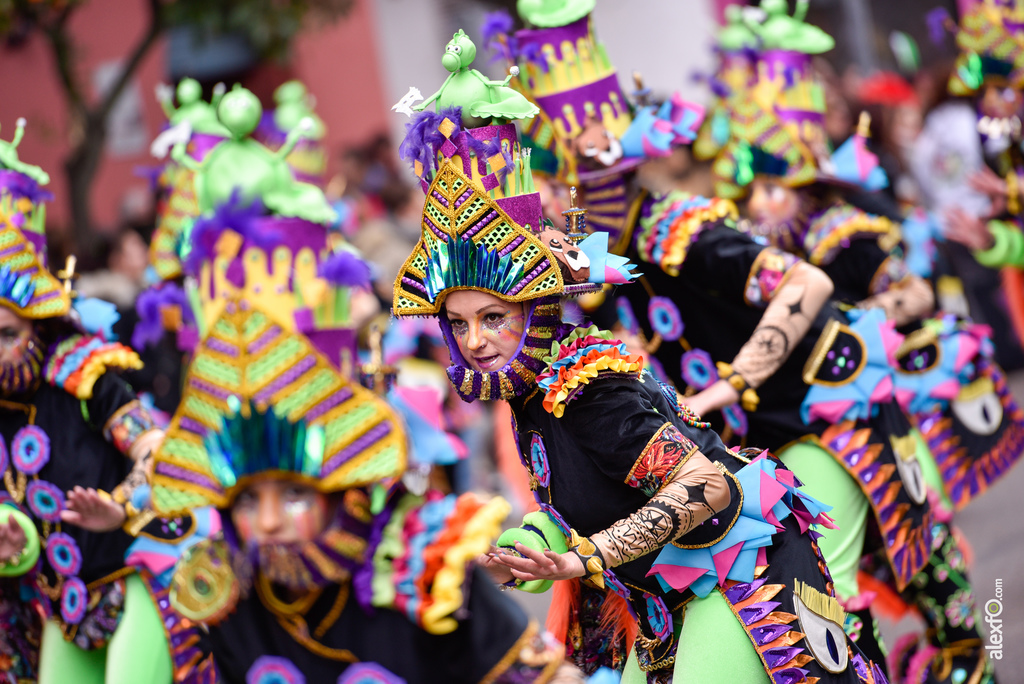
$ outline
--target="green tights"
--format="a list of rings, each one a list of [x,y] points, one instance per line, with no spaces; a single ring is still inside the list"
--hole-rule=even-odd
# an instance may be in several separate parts
[[[673,679],[674,684],[734,684],[739,681],[748,684],[771,684],[762,663],[749,638],[723,596],[716,589],[703,599],[693,599],[674,615],[679,639]],[[620,684],[646,684],[646,677],[637,664],[635,652],[631,652]]]
[[[47,621],[44,628],[40,655],[39,684],[57,684],[74,680],[77,684],[171,684],[173,670],[167,640],[159,613],[142,579],[134,574],[127,576],[124,614],[107,647],[87,651],[64,639],[61,629],[55,621]]]

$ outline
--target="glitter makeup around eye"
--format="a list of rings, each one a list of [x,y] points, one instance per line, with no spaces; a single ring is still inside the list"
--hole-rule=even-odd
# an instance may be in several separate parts
[[[490,322],[485,320],[480,324],[483,331],[499,334],[505,331],[513,330],[524,318],[522,314],[514,316],[509,316],[507,311],[500,320]],[[518,332],[521,332],[521,326],[519,326]]]

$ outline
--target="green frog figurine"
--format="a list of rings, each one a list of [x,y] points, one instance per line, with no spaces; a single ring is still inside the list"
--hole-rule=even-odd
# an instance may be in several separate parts
[[[228,138],[212,149],[202,162],[198,162],[186,153],[184,144],[178,143],[172,152],[172,159],[196,172],[195,184],[200,213],[207,214],[226,203],[237,193],[244,202],[259,198],[270,211],[279,216],[300,218],[316,223],[332,223],[337,216],[320,189],[313,185],[295,180],[285,159],[299,141],[314,128],[314,121],[306,116],[288,134],[285,143],[275,153],[250,137],[262,117],[262,105],[251,91],[237,85],[224,95],[217,110],[218,119],[228,132]]]
[[[23,138],[26,121],[23,117],[16,120],[16,130],[11,142],[0,140],[0,168],[18,172],[32,179],[39,185],[45,185],[49,183],[50,178],[48,174],[40,168],[20,161],[17,150]]]
[[[461,107],[463,124],[468,127],[505,123],[511,120],[531,118],[539,113],[539,108],[507,84],[519,73],[518,67],[512,67],[508,76],[502,81],[491,80],[471,67],[476,55],[476,46],[461,28],[446,47],[441,63],[450,74],[437,92],[411,108],[415,111],[422,111],[435,100],[438,111],[454,107]]]

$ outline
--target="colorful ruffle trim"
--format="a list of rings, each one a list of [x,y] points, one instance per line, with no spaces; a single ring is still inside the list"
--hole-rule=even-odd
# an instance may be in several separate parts
[[[659,266],[670,275],[677,276],[691,244],[701,232],[723,219],[738,219],[738,211],[733,201],[707,197],[680,192],[672,192],[659,199],[652,199],[640,221],[640,232],[636,238],[637,249],[642,259]]]
[[[578,391],[602,374],[625,374],[639,376],[644,367],[643,356],[629,354],[624,343],[613,338],[611,332],[599,330],[595,325],[588,328],[576,328],[562,341],[553,343],[550,356],[544,359],[547,369],[537,377],[537,384],[545,393],[543,407],[557,417],[563,416],[566,405]]]
[[[899,239],[899,227],[887,218],[869,214],[847,204],[840,204],[829,209],[813,219],[804,242],[804,248],[809,262],[817,266],[828,265],[841,250],[857,239],[884,239],[886,249],[893,247]]]
[[[743,499],[740,514],[730,530],[717,542],[706,548],[686,549],[673,545],[664,546],[648,575],[654,575],[665,590],[690,591],[703,599],[716,585],[725,586],[726,581],[751,582],[755,579],[755,567],[767,565],[767,549],[772,543],[772,536],[783,529],[781,522],[792,514],[804,534],[815,524],[834,530],[835,524],[827,514],[831,508],[799,490],[801,484],[791,471],[781,468],[775,459],[763,453],[736,473]]]
[[[64,389],[79,399],[90,399],[96,382],[107,370],[116,369],[125,370],[142,368],[143,364],[138,355],[130,348],[119,343],[107,341],[101,336],[73,335],[58,343],[46,364],[45,377],[50,384]]]
[[[466,570],[470,561],[488,550],[501,531],[501,525],[510,511],[510,505],[500,496],[485,502],[473,494],[442,496],[433,492],[427,499],[409,495],[399,503],[386,527],[373,559],[374,569],[372,606],[395,609],[404,614],[415,624],[431,634],[445,634],[456,630],[457,621],[451,616],[465,604],[464,590]]]

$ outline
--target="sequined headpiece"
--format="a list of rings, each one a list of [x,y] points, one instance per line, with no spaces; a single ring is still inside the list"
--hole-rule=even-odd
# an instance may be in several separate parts
[[[1024,90],[1024,4],[1019,0],[979,0],[961,18],[956,40],[960,53],[955,63],[948,87],[951,94],[959,96],[973,95],[988,81],[1018,90]]]
[[[287,201],[296,186],[288,173],[283,178],[249,187],[260,192],[253,200],[235,191],[212,211],[195,222],[183,268],[189,276],[187,301],[192,302],[199,340],[188,370],[183,399],[155,459],[153,502],[160,511],[175,512],[200,505],[227,506],[247,480],[259,474],[301,480],[324,492],[340,491],[397,476],[405,469],[406,439],[397,416],[383,400],[351,381],[355,336],[349,316],[349,286],[366,282],[369,268],[350,251],[330,245],[327,225],[301,216],[286,216],[261,202],[264,195]],[[206,187],[226,179],[208,177],[223,170],[202,166],[197,170],[196,183]],[[322,207],[322,195],[304,198],[305,206]],[[308,184],[301,192],[321,192]],[[248,144],[239,152],[251,154]]]
[[[607,234],[586,235],[585,211],[575,207],[566,213],[566,233],[544,223],[539,193],[533,187],[528,150],[521,147],[513,124],[464,129],[459,109],[433,113],[424,113],[414,120],[401,150],[423,182],[427,194],[422,216],[421,239],[401,269],[395,283],[393,311],[396,316],[439,315],[450,291],[473,289],[487,292],[507,302],[527,302],[527,331],[514,359],[498,372],[482,373],[468,369],[460,355],[444,315],[439,319],[454,362],[448,375],[464,400],[509,398],[526,390],[543,365],[541,360],[550,348],[552,336],[560,324],[558,297],[598,290],[603,283],[625,283],[633,278],[628,261],[607,252]]]
[[[715,181],[715,192],[718,197],[732,199],[744,197],[754,179],[759,176],[768,176],[792,188],[814,183],[817,175],[817,166],[814,157],[798,137],[783,125],[773,113],[752,100],[736,102],[732,110],[731,132],[729,141],[719,153],[712,167]]]
[[[0,304],[27,319],[42,319],[62,316],[69,313],[71,304],[69,294],[60,282],[46,269],[45,202],[52,196],[41,187],[49,182],[49,176],[41,168],[19,161],[17,150],[23,136],[25,121],[19,118],[13,142],[0,141]]]

